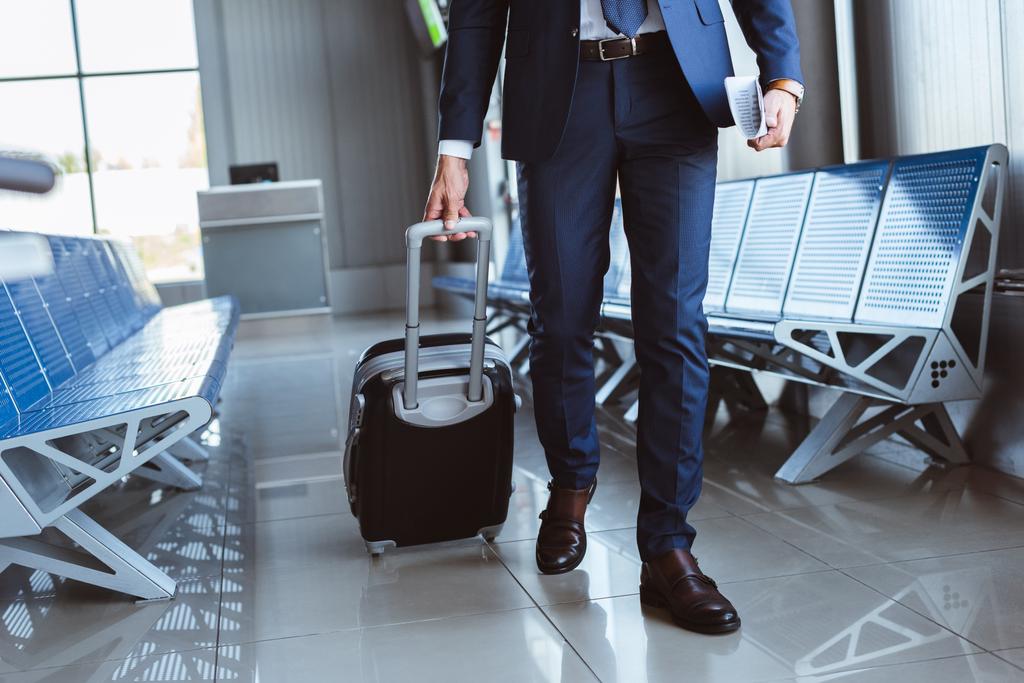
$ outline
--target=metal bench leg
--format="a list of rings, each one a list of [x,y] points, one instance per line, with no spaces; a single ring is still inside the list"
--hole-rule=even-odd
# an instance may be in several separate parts
[[[494,335],[510,326],[516,325],[516,321],[514,317],[506,313],[495,313],[490,324],[485,334]]]
[[[631,356],[625,359],[596,393],[595,398],[597,405],[604,405],[613,395],[616,391],[627,378],[636,366],[635,356]]]
[[[905,426],[898,433],[918,447],[931,455],[951,464],[967,464],[971,460],[944,404],[936,403],[925,406],[931,410],[920,417],[921,429],[912,423]]]
[[[50,544],[33,537],[25,537],[0,540],[0,567],[16,564],[121,592],[146,600],[173,598],[177,584],[159,569],[79,510],[73,510],[55,521],[53,526],[80,547],[81,551]]]
[[[747,411],[760,411],[767,410],[768,404],[751,373],[712,365],[711,370],[706,413],[707,421],[712,423],[720,405],[724,402],[731,415],[739,409]]]
[[[856,454],[848,449],[843,449],[843,458],[836,452],[836,448],[856,424],[864,412],[873,402],[872,398],[850,393],[843,393],[776,473],[775,478],[791,484],[808,483]]]
[[[736,403],[749,411],[767,410],[768,404],[754,378],[751,373],[740,371],[731,373],[729,390],[725,398],[727,404]]]
[[[518,361],[526,355],[530,341],[530,335],[525,332],[510,350],[507,357],[510,364],[514,366]]]
[[[187,462],[204,462],[210,460],[210,455],[208,451],[198,443],[195,440],[191,435],[168,448],[168,452],[178,459]]]
[[[203,481],[201,475],[191,470],[182,462],[167,452],[163,452],[155,456],[148,462],[132,472],[132,474],[169,486],[175,487],[187,491],[197,490],[202,487]]]
[[[631,406],[627,411],[623,418],[628,422],[634,424],[637,422],[639,409],[639,399],[637,399]]]
[[[865,410],[878,401],[860,395],[843,393],[790,457],[775,474],[776,478],[791,484],[808,483],[886,438],[898,434],[934,457],[956,465],[968,462],[968,457],[961,440],[943,404],[937,403],[912,406],[897,404],[891,405],[867,420],[859,421]]]

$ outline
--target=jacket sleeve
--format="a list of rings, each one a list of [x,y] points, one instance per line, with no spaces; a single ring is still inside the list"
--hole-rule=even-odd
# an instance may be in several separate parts
[[[439,104],[439,140],[473,140],[474,147],[480,145],[484,117],[486,113],[504,42],[510,0],[453,0],[449,12],[449,35],[446,49]]]
[[[762,85],[781,78],[789,78],[805,84],[800,64],[800,52],[795,20],[790,0],[732,0],[732,7],[748,44],[756,54]]]

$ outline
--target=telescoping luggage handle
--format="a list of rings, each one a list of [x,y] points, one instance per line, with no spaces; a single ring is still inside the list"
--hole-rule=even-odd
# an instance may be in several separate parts
[[[412,410],[418,407],[417,391],[418,375],[420,268],[422,241],[429,236],[447,234],[442,220],[417,223],[406,230],[406,238],[408,250],[404,390],[403,402],[405,409]],[[476,232],[478,236],[475,299],[471,346],[470,371],[467,399],[472,402],[483,401],[482,379],[486,320],[487,281],[492,227],[490,219],[480,217],[469,217],[458,220],[458,232]]]

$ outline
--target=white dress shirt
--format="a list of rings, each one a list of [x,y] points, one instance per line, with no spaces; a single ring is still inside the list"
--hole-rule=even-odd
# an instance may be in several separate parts
[[[595,40],[618,37],[622,36],[608,27],[603,14],[601,0],[581,0],[580,36],[582,40]],[[648,8],[648,16],[639,29],[640,34],[667,30],[658,0],[647,0]]]
[[[601,0],[581,0],[580,35],[581,40],[597,40],[621,36],[608,27],[604,18]],[[661,9],[657,0],[647,0],[648,6],[648,16],[639,29],[639,34],[661,31],[666,29]],[[467,159],[471,158],[473,150],[473,142],[462,140],[442,140],[439,144],[439,154]]]

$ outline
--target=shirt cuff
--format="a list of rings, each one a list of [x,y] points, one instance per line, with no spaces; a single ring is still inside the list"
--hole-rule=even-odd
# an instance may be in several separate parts
[[[471,159],[474,145],[472,141],[462,140],[441,140],[439,143],[438,154],[443,155],[462,158],[467,160]]]

